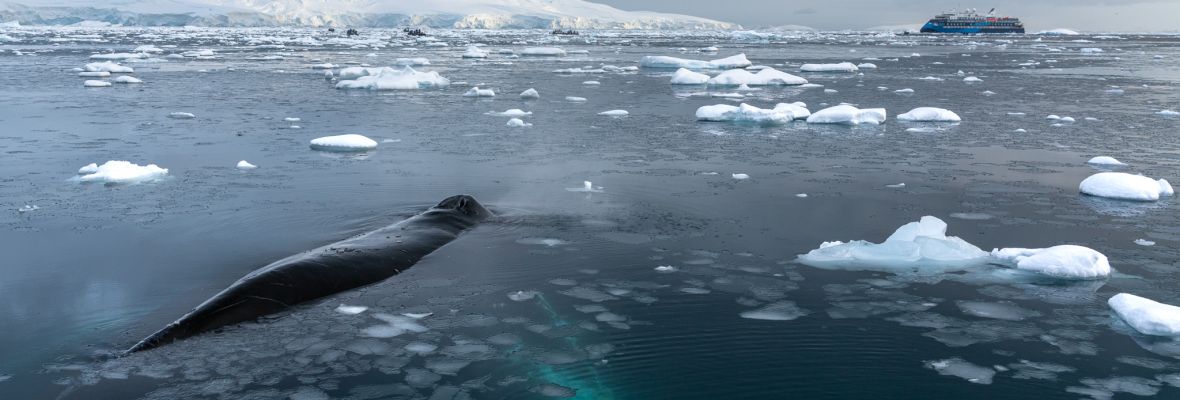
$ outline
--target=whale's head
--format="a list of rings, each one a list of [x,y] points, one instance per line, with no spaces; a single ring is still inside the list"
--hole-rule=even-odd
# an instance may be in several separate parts
[[[445,209],[454,210],[476,220],[482,220],[494,215],[488,210],[473,197],[469,195],[454,195],[443,200],[433,208],[438,209]]]

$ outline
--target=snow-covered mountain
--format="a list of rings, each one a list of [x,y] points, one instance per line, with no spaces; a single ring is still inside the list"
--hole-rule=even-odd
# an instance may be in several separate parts
[[[703,18],[665,13],[624,11],[605,5],[579,0],[102,0],[0,0],[0,22],[16,21],[23,25],[67,25],[89,20],[119,25],[152,26],[326,26],[385,27],[418,26],[437,28],[501,29],[506,28],[621,29],[731,29],[737,25]]]

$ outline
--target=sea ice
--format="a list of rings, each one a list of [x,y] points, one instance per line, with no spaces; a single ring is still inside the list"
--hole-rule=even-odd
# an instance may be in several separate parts
[[[95,72],[79,72],[78,75],[80,77],[107,77],[111,76],[111,73],[106,71],[99,71]]]
[[[961,377],[971,383],[984,384],[991,384],[996,371],[994,369],[977,365],[958,358],[951,358],[942,360],[926,361],[925,364],[928,368],[933,369],[942,375]]]
[[[849,62],[841,62],[843,63],[823,64],[803,64],[800,68],[801,71],[806,72],[855,72],[859,70],[858,66]]]
[[[342,314],[349,315],[357,315],[369,309],[365,306],[353,306],[341,304],[334,310]]]
[[[357,134],[347,134],[343,135],[331,136],[317,138],[310,141],[311,148],[315,150],[326,151],[345,152],[366,151],[374,149],[378,146],[377,142],[367,137]]]
[[[883,242],[879,244],[858,240],[846,243],[838,241],[821,243],[820,247],[798,257],[798,261],[807,265],[823,268],[892,268],[937,267],[963,267],[980,264],[987,261],[988,253],[957,237],[945,235],[947,224],[934,216],[924,216],[917,222],[911,222],[899,228]]]
[[[695,72],[685,68],[679,68],[673,75],[671,79],[671,84],[678,85],[702,85],[708,83],[710,76],[700,73]]]
[[[1126,293],[1120,293],[1108,299],[1108,304],[1111,308],[1120,318],[1137,331],[1145,335],[1160,336],[1180,337],[1180,307],[1161,303],[1149,299]]]
[[[419,72],[407,66],[400,69],[388,68],[372,68],[352,67],[341,70],[341,80],[334,86],[338,89],[400,90],[409,90],[449,86],[451,81],[434,71],[428,72]]]
[[[134,73],[134,68],[123,66],[110,61],[103,61],[105,62],[88,63],[82,68],[87,72],[98,72],[121,73]]]
[[[1164,179],[1154,180],[1145,176],[1119,172],[1101,172],[1084,179],[1079,186],[1080,192],[1089,195],[1114,199],[1144,201],[1155,201],[1165,196],[1170,196],[1174,193],[1171,185]]]
[[[731,174],[733,179],[740,180],[745,180],[750,178],[751,177],[747,174],[743,173],[735,173]]]
[[[760,70],[756,74],[743,69],[733,69],[727,70],[711,78],[706,82],[710,85],[725,86],[737,86],[741,85],[756,86],[793,85],[800,85],[808,83],[806,79],[770,68]]]
[[[414,58],[398,58],[394,60],[394,65],[403,66],[417,66],[430,65],[430,61],[426,58],[416,57]]]
[[[946,109],[931,107],[918,107],[906,113],[898,115],[897,118],[899,121],[918,122],[961,122],[960,117],[955,113]]]
[[[522,92],[519,96],[522,99],[536,99],[540,97],[538,92],[535,89],[531,88]]]
[[[566,55],[566,51],[562,49],[554,47],[529,47],[531,48],[526,48],[521,51],[519,55],[526,56],[556,56],[560,57]]]
[[[1127,164],[1123,163],[1112,157],[1106,156],[1096,156],[1087,161],[1088,164],[1100,165],[1109,166],[1122,166]]]
[[[519,118],[513,118],[507,120],[506,126],[513,127],[528,127],[533,125],[526,122]]]
[[[125,184],[147,182],[164,178],[168,173],[167,169],[161,168],[154,164],[143,166],[126,161],[110,160],[101,165],[90,164],[79,169],[79,175],[78,180],[84,182],[98,182],[120,184]]]
[[[1169,110],[1165,109],[1158,112],[1156,114],[1163,116],[1180,116],[1180,112],[1173,110]]]
[[[963,82],[969,83],[973,83],[982,82],[982,79],[979,78],[974,76],[969,76],[964,78],[963,77]]]
[[[503,112],[489,112],[488,115],[493,115],[507,117],[521,117],[530,115],[534,114],[531,112],[527,112],[520,109],[509,109]]]
[[[583,187],[575,188],[566,188],[567,191],[574,192],[599,193],[603,192],[603,187],[599,186],[594,186],[591,181],[583,181]]]
[[[696,118],[700,121],[748,123],[767,124],[783,124],[798,119],[804,119],[811,115],[803,102],[794,103],[779,103],[772,109],[763,109],[743,103],[738,106],[723,104],[699,107],[695,114]]]
[[[177,119],[193,119],[197,117],[194,114],[186,112],[173,112],[168,115],[168,118]]]
[[[518,302],[530,300],[534,298],[539,294],[535,291],[517,291],[508,294],[509,299]]]
[[[137,78],[131,76],[123,75],[124,76],[119,76],[113,79],[113,83],[130,84],[139,84],[144,82]]]
[[[238,169],[245,170],[249,170],[258,168],[256,165],[252,164],[245,160],[242,160],[237,163],[236,168]]]
[[[1153,241],[1145,239],[1140,238],[1133,241],[1133,243],[1134,243],[1141,246],[1154,246],[1156,243]]]
[[[1110,267],[1107,257],[1101,253],[1087,247],[1075,245],[1060,245],[1042,249],[1011,248],[995,249],[990,253],[996,261],[1012,265],[1017,269],[1057,278],[1072,279],[1091,279],[1107,277],[1110,273]]]
[[[87,80],[83,83],[85,87],[108,87],[112,86],[111,82],[104,81],[100,80]]]
[[[744,53],[728,57],[709,61],[692,60],[666,56],[646,56],[641,59],[640,66],[648,68],[676,68],[699,69],[720,69],[743,68],[753,65],[746,57]]]
[[[493,97],[496,95],[492,89],[482,89],[477,86],[473,87],[463,94],[463,96],[468,97]]]
[[[790,321],[810,314],[810,312],[797,306],[793,301],[781,301],[772,303],[757,309],[743,312],[739,314],[742,318],[759,320],[778,321]]]
[[[465,52],[460,57],[467,58],[485,58],[489,55],[487,51],[482,50],[476,46],[469,46]]]
[[[807,123],[830,124],[842,124],[857,125],[862,123],[875,125],[884,123],[886,119],[886,110],[882,108],[862,109],[849,105],[838,105],[821,110],[811,114],[807,119]]]
[[[566,101],[575,102],[585,102],[589,99],[582,97],[571,96],[568,96],[564,98]]]
[[[1040,313],[1022,308],[1013,304],[1002,302],[962,301],[958,301],[957,304],[961,311],[966,314],[978,317],[1011,321],[1020,321],[1032,317],[1040,316]]]
[[[597,113],[599,115],[616,117],[620,117],[629,115],[629,111],[618,109],[620,110],[610,110]]]

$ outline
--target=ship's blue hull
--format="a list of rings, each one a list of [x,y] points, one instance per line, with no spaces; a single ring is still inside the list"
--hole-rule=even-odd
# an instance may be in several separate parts
[[[1008,27],[998,27],[986,24],[979,24],[974,26],[956,27],[947,27],[931,22],[927,22],[920,30],[921,33],[941,33],[964,34],[994,33],[1011,34],[1022,34],[1026,32],[1022,27],[1018,28]]]

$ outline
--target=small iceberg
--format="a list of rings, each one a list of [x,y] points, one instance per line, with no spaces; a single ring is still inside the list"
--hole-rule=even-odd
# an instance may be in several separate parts
[[[130,67],[120,65],[110,61],[106,61],[102,62],[90,63],[84,65],[83,69],[87,72],[97,72],[120,73],[133,73],[134,69]]]
[[[242,170],[250,170],[258,168],[257,166],[245,160],[242,160],[237,163],[236,168]]]
[[[963,267],[980,264],[986,262],[988,253],[957,237],[946,236],[947,223],[933,216],[924,216],[919,221],[909,223],[900,227],[882,243],[873,243],[862,240],[851,241],[846,243],[839,241],[822,243],[820,247],[798,257],[800,263],[821,268],[890,268],[899,269],[921,267]]]
[[[615,110],[610,110],[597,113],[599,115],[615,117],[621,117],[629,115],[629,111],[619,109]]]
[[[1108,304],[1117,316],[1138,332],[1146,335],[1175,337],[1180,336],[1180,307],[1161,303],[1149,299],[1126,293],[1120,293],[1108,299]]]
[[[357,134],[346,134],[344,135],[330,136],[317,138],[310,141],[310,146],[313,150],[337,152],[355,152],[372,150],[379,146],[377,142],[367,137]]]
[[[336,83],[335,88],[340,89],[396,90],[411,90],[449,86],[450,80],[433,71],[429,72],[419,72],[408,66],[397,69],[385,67],[381,68],[374,68],[352,67],[343,69],[340,74],[340,81]]]
[[[1172,187],[1166,179],[1154,180],[1145,176],[1119,172],[1101,172],[1084,179],[1079,186],[1080,192],[1088,195],[1113,199],[1143,201],[1155,201],[1165,196],[1171,196],[1174,192]]]
[[[98,88],[99,87],[109,87],[113,84],[110,82],[99,80],[85,80],[84,83],[84,87]]]
[[[1125,166],[1126,164],[1112,157],[1106,156],[1096,156],[1087,161],[1088,164],[1096,165],[1109,166]]]
[[[968,83],[975,83],[982,82],[982,79],[979,78],[974,76],[969,76],[964,78],[963,77],[963,82]]]
[[[513,127],[529,127],[533,124],[526,122],[519,118],[513,118],[507,120],[506,126]]]
[[[123,75],[124,76],[119,76],[113,79],[113,83],[128,84],[140,84],[144,82],[137,78],[131,76]]]
[[[946,109],[931,107],[918,107],[906,113],[897,116],[898,121],[917,122],[960,122],[961,118],[955,113]]]
[[[732,178],[736,180],[745,180],[750,178],[751,177],[747,174],[743,173],[735,173],[731,174]]]
[[[173,112],[168,115],[168,118],[177,119],[193,119],[197,117],[194,114],[186,112]]]
[[[534,99],[541,98],[539,94],[535,89],[531,88],[520,93],[519,97],[522,99]]]
[[[486,51],[482,50],[478,47],[474,46],[469,46],[465,52],[460,56],[463,58],[485,58],[490,54]]]
[[[753,73],[743,69],[733,69],[725,71],[711,78],[706,82],[710,85],[723,86],[738,86],[742,85],[753,86],[768,86],[799,85],[808,84],[807,80],[803,78],[771,68],[766,68]]]
[[[671,84],[678,85],[702,85],[708,83],[710,79],[710,76],[700,73],[695,72],[685,68],[679,68],[673,75],[671,79]]]
[[[699,107],[695,114],[698,121],[747,123],[772,125],[777,124],[783,124],[800,119],[804,119],[811,115],[804,102],[780,103],[771,109],[760,108],[743,103],[738,106],[723,104],[705,106]]]
[[[640,66],[648,68],[683,68],[696,70],[703,69],[720,69],[743,68],[753,65],[746,57],[745,54],[738,54],[730,57],[708,61],[695,60],[664,56],[645,56],[640,61]]]
[[[1180,116],[1180,112],[1173,110],[1167,109],[1157,112],[1156,114],[1163,116],[1173,117]]]
[[[334,310],[342,314],[349,315],[354,315],[359,314],[367,310],[369,308],[365,306],[352,306],[341,304]]]
[[[589,100],[587,98],[581,97],[572,96],[569,96],[565,97],[566,102],[567,101],[574,102],[585,102]]]
[[[126,161],[110,160],[101,165],[90,164],[79,169],[79,175],[76,179],[82,182],[99,182],[113,184],[127,184],[148,182],[164,178],[168,173],[167,169],[161,168],[154,164],[143,166]]]
[[[860,69],[858,66],[849,62],[840,62],[842,63],[826,64],[803,64],[800,68],[801,71],[806,72],[856,72]]]
[[[807,123],[826,124],[845,124],[849,125],[868,124],[877,125],[885,122],[886,118],[886,110],[882,108],[862,109],[849,105],[837,105],[839,106],[830,107],[811,114],[807,119]]]
[[[493,97],[496,95],[492,89],[482,89],[477,86],[470,89],[462,95],[468,97]]]
[[[591,181],[583,181],[583,187],[575,188],[568,188],[565,190],[572,192],[600,193],[604,191],[602,186],[594,186]]]
[[[566,55],[566,51],[562,49],[554,47],[529,47],[531,48],[526,48],[520,52],[520,55],[525,56],[554,56],[561,57]]]
[[[503,112],[489,112],[488,115],[491,115],[507,117],[519,117],[528,116],[534,114],[531,112],[527,112],[520,109],[510,109]]]
[[[1101,253],[1087,247],[1074,245],[1059,245],[1043,249],[1008,248],[992,250],[991,254],[996,261],[1015,266],[1016,269],[1056,278],[1069,279],[1089,279],[1104,278],[1110,274],[1110,267],[1107,257]]]

